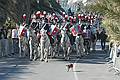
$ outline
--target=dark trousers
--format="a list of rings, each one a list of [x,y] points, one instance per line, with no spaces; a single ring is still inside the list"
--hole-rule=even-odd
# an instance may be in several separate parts
[[[17,38],[13,38],[13,43],[12,41],[13,45],[13,52],[11,53],[19,53],[19,40]]]
[[[106,41],[107,40],[101,40],[101,45],[103,51],[105,49]]]
[[[75,39],[77,37],[73,36],[68,37],[70,38],[70,41],[71,45],[74,45]]]

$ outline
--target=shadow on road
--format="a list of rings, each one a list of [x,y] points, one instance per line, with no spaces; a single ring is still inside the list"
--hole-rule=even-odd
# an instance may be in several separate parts
[[[92,52],[85,56],[80,58],[79,59],[77,62],[77,63],[90,64],[105,64],[107,61],[104,59],[106,58],[110,55],[107,54],[107,51],[97,50],[93,52]],[[73,56],[77,54],[74,53],[74,55],[70,57],[72,58],[68,61],[66,61],[62,58],[58,58],[54,60],[56,61],[60,61],[65,62],[74,63],[78,58],[75,56]]]
[[[1,58],[0,61],[0,80],[14,80],[12,79],[16,80],[20,80],[18,79],[22,80],[26,80],[22,78],[21,79],[20,75],[23,75],[27,73],[28,74],[35,74],[37,73],[30,72],[29,67],[30,66],[34,68],[33,64],[34,65],[39,65],[38,61],[34,62],[32,62],[25,58]],[[99,50],[95,50],[97,51],[92,52],[89,54],[81,58],[77,61],[77,63],[88,64],[105,64],[107,61],[104,59],[109,56],[108,55],[106,51]],[[60,57],[56,59],[50,59],[53,60],[50,62],[54,62],[53,61],[56,62],[58,61],[59,62],[74,63],[77,59],[76,55],[75,57],[76,54],[72,53],[71,59],[69,61],[65,61],[62,57],[60,59]],[[78,71],[74,71],[77,72],[83,72],[80,70],[76,70]]]
[[[72,71],[74,72],[78,72],[76,73],[82,72],[84,71],[78,70],[77,71]]]
[[[87,55],[83,57],[80,58],[77,62],[77,63],[90,64],[105,64],[107,62],[106,59],[109,55],[108,52],[108,44],[107,42],[106,49],[107,50],[101,50],[101,47],[100,42],[97,42],[96,47],[96,51],[92,51]],[[71,60],[67,61],[65,61],[65,60],[61,58],[60,60],[59,58],[55,61],[63,61],[71,63],[74,63],[77,59],[76,55],[75,57],[76,53],[72,53],[73,56],[71,56]]]
[[[3,58],[1,59],[0,60],[0,80],[10,80],[14,79],[15,80],[19,80],[17,79],[23,80],[23,79],[19,77],[19,75],[28,73],[32,73],[27,71],[28,70],[27,65],[30,64],[30,60],[29,62],[27,59],[13,58]]]
[[[90,64],[105,64],[107,61],[104,59],[109,56],[108,55],[106,52],[107,51],[96,50],[98,51],[92,52],[88,55],[80,59],[77,63],[80,63],[87,64],[85,63]]]

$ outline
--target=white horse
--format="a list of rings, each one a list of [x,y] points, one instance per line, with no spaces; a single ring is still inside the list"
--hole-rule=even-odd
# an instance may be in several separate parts
[[[78,34],[77,35],[75,41],[76,47],[77,57],[81,57],[85,54],[83,54],[84,50],[84,43],[83,45],[84,41],[82,35]]]
[[[68,36],[69,35],[67,35],[65,30],[61,30],[61,36],[62,34],[61,43],[61,47],[62,47],[64,52],[64,56],[65,60],[69,60],[71,51],[70,48],[71,50],[71,45],[70,40]]]
[[[40,48],[41,46],[40,50],[41,48],[41,53],[40,60],[43,61],[48,62],[48,56],[49,52],[50,42],[48,35],[46,33],[47,31],[43,29],[42,28],[40,32],[41,36],[40,41]]]

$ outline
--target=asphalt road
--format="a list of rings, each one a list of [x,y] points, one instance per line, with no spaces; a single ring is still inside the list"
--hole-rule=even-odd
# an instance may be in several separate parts
[[[102,51],[100,50],[100,46],[96,46],[97,51],[92,52],[88,55],[82,58],[83,59],[78,59],[74,57],[69,61],[65,61],[62,59],[50,59],[48,63],[40,62],[41,61],[36,61],[32,62],[27,59],[23,58],[1,58],[0,61],[0,80],[119,80],[120,78],[120,77],[114,74],[115,73],[114,70],[110,71],[109,71],[110,69],[108,64],[105,64],[108,62],[104,59],[109,55],[105,52],[107,51]],[[74,70],[72,71],[67,72],[66,65],[66,64],[70,64],[68,63],[74,63]],[[99,45],[99,44],[100,43],[96,44]]]

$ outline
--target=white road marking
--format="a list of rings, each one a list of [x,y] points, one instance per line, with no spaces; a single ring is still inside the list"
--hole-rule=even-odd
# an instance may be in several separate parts
[[[76,68],[77,62],[81,59],[77,59],[74,63],[74,67],[73,68],[75,80],[79,80],[76,72]]]

